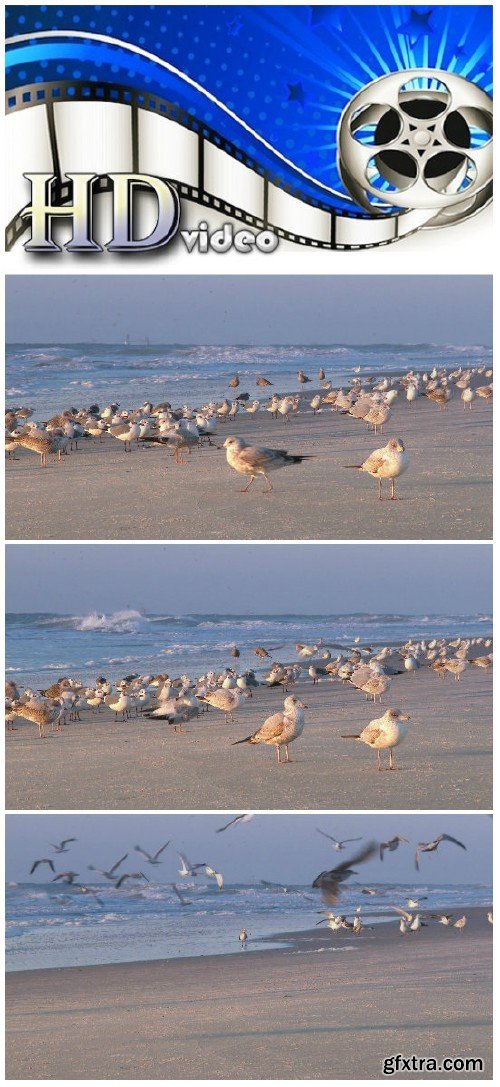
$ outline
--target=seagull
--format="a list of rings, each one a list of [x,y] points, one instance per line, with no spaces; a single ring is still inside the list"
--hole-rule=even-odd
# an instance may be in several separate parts
[[[193,905],[192,903],[183,897],[176,884],[177,883],[171,883],[170,885],[180,903],[184,907]]]
[[[395,835],[393,838],[386,842],[382,842],[379,847],[380,853],[380,860],[383,861],[384,857],[384,851],[388,849],[391,852],[396,850],[401,842],[409,842],[405,837],[399,835]]]
[[[343,926],[343,921],[345,920],[341,915],[335,916],[330,913],[327,917],[316,923],[316,927],[322,924],[322,923],[326,923],[332,931],[339,931]]]
[[[320,888],[325,901],[330,904],[335,904],[341,889],[341,885],[350,875],[357,874],[350,866],[355,864],[359,864],[369,859],[376,853],[377,849],[375,842],[370,841],[356,853],[353,857],[348,860],[344,861],[331,870],[321,872],[315,879],[312,884],[313,888]]]
[[[100,869],[93,865],[88,865],[88,869],[92,871],[97,871],[103,876],[107,879],[114,882],[116,878],[116,871],[118,868],[128,856],[128,854],[123,855],[108,871]]]
[[[467,918],[464,914],[462,917],[458,919],[454,922],[453,927],[454,927],[463,932],[463,928],[464,929],[467,922]]]
[[[217,884],[219,890],[222,891],[224,884],[223,878],[222,874],[216,871],[212,866],[206,864],[204,865],[206,876],[214,878]]]
[[[189,876],[196,876],[196,872],[200,869],[205,867],[206,862],[200,862],[192,864],[188,861],[187,857],[178,851],[178,856],[181,862],[181,868],[179,869],[179,873],[183,878]]]
[[[131,879],[139,879],[141,878],[145,880],[149,883],[150,882],[143,872],[137,872],[133,873],[123,873],[115,883],[115,888],[119,889],[126,880]]]
[[[421,901],[427,901],[427,896],[424,896],[418,900],[410,898],[406,899],[406,903],[410,909],[416,908],[417,910]]]
[[[222,448],[226,448],[227,464],[238,472],[248,477],[248,481],[245,487],[241,489],[241,493],[247,492],[257,475],[262,475],[268,484],[267,489],[262,493],[269,493],[273,491],[273,487],[267,473],[292,464],[299,464],[305,459],[310,459],[309,455],[296,455],[290,454],[285,450],[281,450],[265,447],[250,446],[241,438],[230,436],[225,441]]]
[[[73,884],[79,873],[68,871],[57,874],[50,882],[54,882],[62,879],[69,884]]]
[[[104,906],[104,902],[92,888],[85,885],[81,885],[79,889],[82,894],[88,894],[92,895],[100,906]]]
[[[453,921],[453,915],[449,914],[431,914],[432,918],[434,919],[439,923],[446,927],[450,926]]]
[[[59,854],[60,853],[66,852],[69,850],[65,847],[73,842],[78,840],[75,838],[71,838],[63,840],[58,844],[50,843],[55,852]]]
[[[221,827],[217,828],[216,833],[220,833],[228,829],[232,826],[248,821],[254,817],[254,813],[246,813],[244,814],[238,815],[235,817],[228,823]]]
[[[55,868],[53,863],[50,858],[42,858],[34,861],[29,874],[33,874],[37,867],[42,864],[47,864],[55,874]]]
[[[395,487],[395,479],[408,469],[409,457],[402,439],[390,439],[386,446],[375,450],[361,465],[347,465],[346,468],[354,468],[368,473],[378,480],[379,488],[378,498],[382,501],[382,479],[388,479],[391,483],[391,500],[396,500]]]
[[[448,841],[455,844],[464,850],[466,850],[466,846],[455,838],[446,834],[441,834],[434,840],[428,843],[418,843],[415,855],[415,866],[418,872],[419,870],[419,864],[420,854],[426,852],[431,852],[436,851],[439,845],[443,841]]]
[[[399,744],[405,737],[407,733],[406,727],[400,723],[410,720],[409,716],[394,708],[387,710],[383,717],[373,720],[364,728],[360,734],[354,734],[342,735],[341,738],[356,739],[377,751],[377,766],[379,770],[383,769],[381,763],[380,750],[389,749],[389,769],[394,770],[393,753],[393,748]]]
[[[346,839],[340,841],[318,828],[316,828],[317,832],[328,839],[333,843],[333,849],[338,852],[344,849],[347,843],[356,842],[363,839],[360,837],[352,839]]]
[[[308,707],[294,695],[288,695],[285,700],[283,710],[268,717],[260,729],[246,738],[234,742],[232,746],[243,743],[274,745],[276,749],[277,762],[281,764],[280,749],[282,745],[285,749],[286,763],[290,762],[288,745],[300,736],[304,727],[304,711]]]
[[[248,938],[248,933],[246,929],[242,929],[239,934],[238,938],[240,943],[241,950],[245,950],[246,943]]]
[[[137,845],[133,849],[138,852],[145,857],[148,862],[153,865],[158,865],[162,863],[158,858],[161,854],[167,847],[170,843],[169,839],[155,854],[151,855],[144,849]]]

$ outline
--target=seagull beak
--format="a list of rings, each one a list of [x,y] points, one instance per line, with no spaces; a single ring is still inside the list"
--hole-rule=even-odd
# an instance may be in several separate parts
[[[407,721],[411,719],[409,715],[403,714],[401,715],[400,716],[400,720]]]

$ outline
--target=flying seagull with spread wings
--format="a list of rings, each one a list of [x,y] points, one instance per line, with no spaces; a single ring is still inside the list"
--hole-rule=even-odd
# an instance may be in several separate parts
[[[381,842],[379,847],[380,855],[380,860],[383,861],[384,857],[384,851],[388,849],[391,853],[396,850],[401,842],[406,842],[410,841],[404,837],[399,835],[395,835],[395,836],[386,842]]]
[[[420,870],[419,866],[420,854],[423,853],[436,851],[439,845],[443,841],[448,841],[455,844],[464,850],[466,850],[466,846],[461,842],[453,837],[446,834],[441,834],[434,840],[428,843],[418,843],[415,855],[415,866],[418,872]]]
[[[316,828],[317,832],[328,839],[332,842],[333,849],[336,851],[342,851],[347,843],[360,841],[363,839],[359,837],[351,839],[338,840],[334,837],[330,835],[318,828]]]
[[[374,841],[370,841],[357,852],[354,856],[338,865],[330,871],[323,871],[314,880],[312,886],[320,889],[324,900],[328,904],[335,904],[342,889],[341,885],[348,877],[358,873],[350,866],[364,863],[377,853],[378,847]]]
[[[245,813],[236,816],[226,824],[224,826],[217,828],[216,833],[220,833],[239,823],[246,822],[253,818],[254,813]]]
[[[155,852],[157,853],[151,854],[149,853],[139,845],[134,846],[134,850],[141,854],[150,864],[154,865],[158,865],[162,862],[158,859],[163,852],[168,846],[170,843],[170,839]]]

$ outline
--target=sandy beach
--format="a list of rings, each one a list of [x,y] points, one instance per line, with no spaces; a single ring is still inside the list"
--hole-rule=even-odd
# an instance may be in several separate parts
[[[245,481],[226,464],[225,450],[207,446],[187,456],[185,466],[175,464],[172,454],[159,447],[136,448],[128,455],[114,438],[81,441],[80,448],[59,462],[51,455],[46,469],[39,468],[36,455],[19,448],[16,461],[7,463],[6,480],[7,539],[14,540],[122,540],[407,539],[489,539],[492,533],[491,504],[492,404],[478,399],[466,411],[457,393],[445,410],[423,397],[412,405],[399,398],[382,434],[374,435],[363,422],[325,408],[319,416],[304,409],[287,424],[263,411],[251,417],[241,412],[235,421],[219,425],[217,446],[232,433],[252,444],[285,449],[316,458],[273,473],[274,494],[264,495],[259,480],[246,495],[238,493]],[[377,482],[368,475],[345,469],[343,465],[359,463],[394,436],[402,437],[410,457],[410,467],[398,482],[399,502],[377,501]]]
[[[483,1058],[485,1071],[455,1073],[459,1079],[491,1078],[491,928],[482,909],[465,909],[469,921],[463,933],[433,925],[410,937],[400,937],[396,922],[355,938],[346,933],[310,931],[292,935],[288,948],[181,960],[19,972],[7,976],[7,1078],[12,1079],[366,1079],[381,1079],[383,1058],[396,1054],[432,1058]],[[395,1078],[422,1078],[422,1073],[401,1072]],[[432,1072],[430,1078],[450,1078],[450,1072]]]
[[[225,725],[223,715],[213,709],[188,723],[183,734],[176,734],[167,723],[136,717],[116,723],[108,709],[95,716],[88,712],[41,741],[35,726],[18,718],[6,738],[7,782],[7,809],[308,809],[488,809],[491,805],[492,675],[469,665],[458,683],[451,675],[443,680],[427,669],[395,677],[380,706],[367,702],[363,693],[347,685],[323,681],[314,687],[310,679],[298,681],[293,691],[308,705],[304,734],[290,747],[291,764],[277,766],[272,748],[230,744],[251,733],[283,705],[282,690],[259,688],[241,704],[234,724]],[[411,716],[407,738],[395,750],[396,772],[377,772],[376,754],[364,745],[340,739],[342,733],[357,732],[390,706],[398,707]]]

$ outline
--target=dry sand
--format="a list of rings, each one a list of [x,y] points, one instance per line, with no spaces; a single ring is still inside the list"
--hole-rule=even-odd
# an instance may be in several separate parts
[[[396,1078],[491,1079],[491,929],[482,910],[466,910],[470,922],[463,933],[434,926],[408,937],[400,937],[396,923],[354,938],[345,933],[302,933],[287,950],[238,953],[230,956],[22,972],[7,976],[7,1078],[12,1079],[380,1079],[383,1058],[396,1054],[429,1058],[482,1058],[485,1064],[483,1073],[399,1073]]]
[[[284,703],[281,689],[257,688],[252,699],[243,700],[234,724],[225,725],[223,715],[214,709],[188,723],[185,734],[174,734],[170,725],[144,718],[115,723],[108,710],[94,717],[89,713],[41,742],[35,726],[16,719],[17,731],[7,733],[7,807],[11,809],[305,809],[487,809],[491,807],[492,731],[492,674],[469,666],[458,683],[451,675],[443,680],[427,669],[396,677],[381,706],[366,702],[364,694],[347,685],[325,680],[315,687],[308,677],[293,689],[307,704],[305,733],[290,747],[291,763],[277,767],[273,748],[250,745],[231,746],[231,742],[249,734]],[[376,754],[364,745],[340,739],[341,733],[357,732],[391,705],[411,714],[407,738],[395,751],[397,771],[379,773],[376,768]]]
[[[315,418],[309,409],[292,418],[289,424],[273,419],[264,411],[253,417],[240,413],[235,421],[219,425],[218,444],[234,433],[250,443],[288,449],[292,453],[314,455],[316,459],[273,473],[274,494],[262,495],[262,482],[255,481],[249,494],[237,494],[246,481],[226,465],[225,451],[207,447],[188,456],[186,466],[176,466],[171,454],[158,447],[136,448],[129,456],[115,439],[83,441],[80,449],[61,460],[49,456],[49,468],[41,470],[36,455],[19,449],[19,460],[7,463],[6,484],[7,538],[12,540],[201,539],[490,539],[492,534],[492,403],[477,399],[466,411],[457,393],[445,411],[424,398],[412,406],[402,399],[394,405],[393,416],[380,435],[374,435],[363,422],[325,410]],[[398,483],[401,502],[378,502],[376,481],[367,475],[344,469],[345,464],[358,464],[394,436],[402,437],[411,457],[409,470]]]

